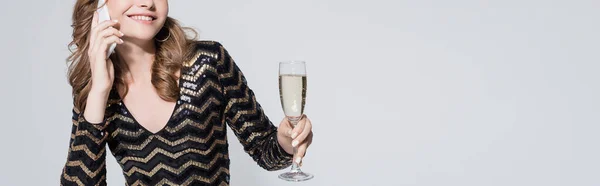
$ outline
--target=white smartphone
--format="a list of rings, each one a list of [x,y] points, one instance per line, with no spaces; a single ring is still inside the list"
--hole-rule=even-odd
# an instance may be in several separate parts
[[[110,15],[107,7],[105,4],[105,0],[99,0],[98,3],[98,11],[97,9],[98,15],[98,23],[100,23],[107,20],[110,20]],[[112,43],[109,47],[107,53],[107,58],[113,53],[116,46],[116,43]]]

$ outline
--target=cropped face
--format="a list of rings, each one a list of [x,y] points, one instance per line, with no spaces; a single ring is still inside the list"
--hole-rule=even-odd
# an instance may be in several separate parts
[[[127,38],[145,40],[152,40],[163,26],[167,18],[168,12],[168,0],[107,0],[106,3],[108,7],[111,19],[118,20],[120,24],[118,29],[124,33],[124,37]]]

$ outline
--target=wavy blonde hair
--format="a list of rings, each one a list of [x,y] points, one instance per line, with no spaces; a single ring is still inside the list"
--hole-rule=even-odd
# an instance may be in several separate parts
[[[193,28],[180,26],[179,22],[171,17],[167,17],[163,27],[155,37],[155,42],[157,48],[155,56],[155,60],[152,66],[152,76],[151,81],[161,98],[166,101],[175,101],[179,95],[179,91],[176,72],[182,68],[182,63],[191,57],[194,43],[198,34]],[[87,53],[89,46],[89,40],[88,36],[90,32],[93,15],[97,8],[98,0],[77,0],[72,17],[72,29],[73,27],[72,41],[67,45],[71,53],[67,59],[68,69],[67,75],[72,89],[73,102],[75,111],[78,112],[85,109],[87,99],[91,86],[91,73],[89,57]],[[126,64],[118,59],[115,54],[110,56],[113,62],[115,79],[113,83],[127,94],[128,90],[125,81],[124,74],[129,71]],[[193,37],[189,37],[184,30],[189,30],[193,33]],[[156,38],[167,38],[167,40],[159,42]]]

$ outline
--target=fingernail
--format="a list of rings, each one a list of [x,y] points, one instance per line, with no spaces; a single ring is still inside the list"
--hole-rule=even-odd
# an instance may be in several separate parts
[[[298,159],[297,157],[295,162],[298,164],[301,162],[302,158],[298,157]]]
[[[121,43],[125,43],[124,42],[121,38],[120,41]]]
[[[296,140],[295,139],[292,143],[292,146],[295,147],[297,146],[299,142]]]
[[[112,20],[113,22],[118,23],[118,20]]]
[[[297,134],[298,135],[297,131],[295,134],[294,132],[291,136],[291,138],[294,138],[292,139],[296,138]]]
[[[291,134],[292,130],[290,130],[292,129],[288,130],[288,132],[287,132],[289,136]]]
[[[124,32],[123,34],[120,30],[119,32],[121,36],[124,36]]]

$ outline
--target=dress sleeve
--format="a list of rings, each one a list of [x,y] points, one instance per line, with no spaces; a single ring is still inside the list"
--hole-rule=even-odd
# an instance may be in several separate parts
[[[82,186],[106,186],[106,169],[105,165],[106,149],[106,140],[107,134],[103,130],[104,123],[106,122],[106,117],[102,123],[90,123],[73,108],[72,122],[73,121],[71,136],[69,143],[68,155],[66,163],[63,168],[60,180],[61,186],[69,186],[73,185]]]
[[[238,139],[244,147],[244,150],[263,168],[270,171],[283,169],[291,165],[293,155],[288,154],[279,144],[277,137],[277,129],[265,114],[261,106],[257,101],[253,92],[248,86],[246,79],[241,71],[229,54],[222,45],[217,43],[219,50],[219,54],[217,68],[219,75],[219,80],[223,88],[223,92],[225,99],[224,118],[232,129]]]

